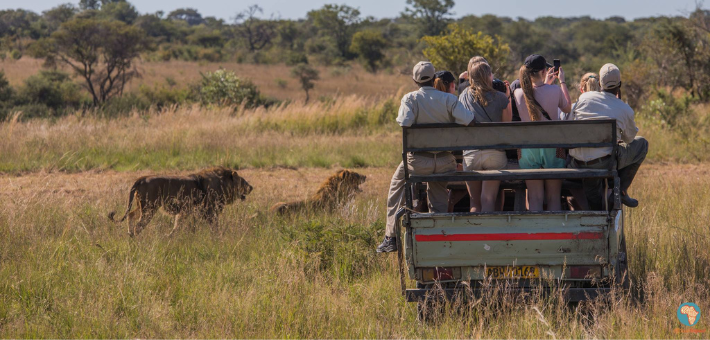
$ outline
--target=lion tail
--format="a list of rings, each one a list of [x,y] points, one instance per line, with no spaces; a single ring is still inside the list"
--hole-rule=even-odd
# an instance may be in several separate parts
[[[137,189],[138,182],[133,185],[133,186],[130,191],[129,198],[128,206],[124,215],[121,219],[117,221],[114,219],[115,213],[115,211],[109,212],[108,217],[111,221],[120,223],[124,221],[127,217],[132,207],[133,200]]]

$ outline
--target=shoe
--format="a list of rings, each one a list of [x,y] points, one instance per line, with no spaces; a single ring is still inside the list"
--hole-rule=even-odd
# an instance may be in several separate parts
[[[621,196],[621,203],[627,206],[628,207],[633,208],[637,207],[639,203],[638,200],[635,199],[630,197],[630,196],[623,194]]]
[[[379,253],[384,253],[393,252],[397,251],[397,248],[396,237],[388,237],[386,235],[382,243],[377,247],[376,251]]]
[[[627,195],[623,194],[620,195],[620,200],[622,204],[628,207],[633,208],[637,207],[639,203],[638,200],[634,199]],[[609,195],[608,199],[610,203],[610,206],[613,205],[613,197],[614,199],[613,193]]]

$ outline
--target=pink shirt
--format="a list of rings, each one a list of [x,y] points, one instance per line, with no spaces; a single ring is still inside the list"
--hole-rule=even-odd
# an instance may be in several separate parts
[[[558,108],[562,108],[568,105],[568,104],[559,85],[545,85],[533,88],[535,98],[538,102],[548,114],[552,120],[560,120]],[[521,121],[527,122],[531,121],[530,116],[525,101],[524,94],[522,89],[516,89],[514,93],[514,99],[516,102]],[[541,119],[545,120],[544,115]]]

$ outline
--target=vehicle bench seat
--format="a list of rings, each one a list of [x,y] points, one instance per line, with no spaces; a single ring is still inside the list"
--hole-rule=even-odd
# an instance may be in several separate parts
[[[617,172],[606,169],[579,169],[561,168],[559,169],[521,169],[499,170],[469,171],[459,171],[447,173],[427,175],[410,175],[410,182],[431,182],[442,181],[446,182],[465,181],[500,180],[522,180],[535,179],[539,180],[548,179],[572,179],[595,178],[613,178]]]

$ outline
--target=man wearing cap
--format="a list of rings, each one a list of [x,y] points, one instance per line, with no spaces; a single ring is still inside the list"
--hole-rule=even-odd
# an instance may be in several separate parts
[[[572,113],[574,120],[615,119],[617,123],[617,135],[620,139],[617,151],[617,167],[620,180],[621,200],[624,205],[631,207],[638,207],[638,201],[630,197],[627,192],[636,174],[648,151],[648,143],[646,139],[636,135],[638,131],[634,119],[634,111],[630,106],[621,100],[621,74],[617,66],[609,63],[603,66],[599,73],[602,92],[591,91],[583,93],[580,97]],[[604,148],[581,148],[571,149],[569,153],[573,158],[573,166],[579,168],[608,169],[613,156],[611,147]],[[584,184],[584,189],[592,210],[603,210],[604,187],[601,179],[585,179]]]
[[[429,62],[422,61],[413,67],[413,79],[419,88],[418,90],[407,94],[402,98],[396,121],[402,126],[410,126],[414,124],[456,123],[463,125],[473,124],[474,114],[463,106],[455,95],[437,90],[433,87],[435,72],[433,65]],[[400,163],[391,180],[387,204],[386,236],[383,242],[377,248],[377,252],[393,252],[397,250],[397,236],[395,228],[397,211],[405,204],[405,191],[404,164]],[[450,152],[433,153],[429,152],[409,153],[407,160],[409,174],[422,175],[451,172],[456,170],[456,160]],[[427,184],[427,194],[430,212],[446,212],[448,208],[446,182],[432,182]]]

